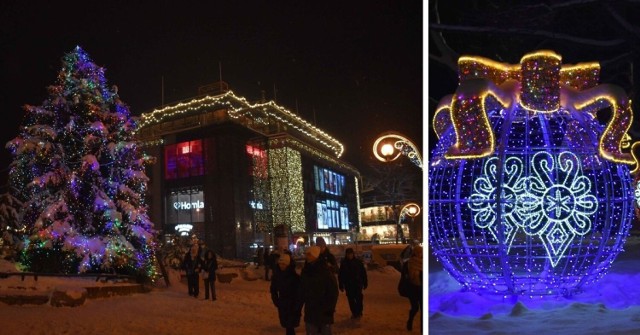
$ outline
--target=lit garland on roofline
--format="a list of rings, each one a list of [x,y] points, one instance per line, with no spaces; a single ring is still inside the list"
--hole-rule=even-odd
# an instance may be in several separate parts
[[[251,104],[245,98],[236,96],[231,90],[223,94],[215,96],[206,96],[202,98],[191,100],[151,111],[150,113],[143,113],[141,117],[140,128],[147,127],[184,114],[198,113],[218,109],[226,109],[229,116],[233,119],[244,117],[252,118],[256,122],[264,124],[269,122],[271,118],[298,131],[322,146],[330,150],[339,158],[344,153],[344,146],[338,141],[320,129],[312,125],[292,112],[272,101],[264,103]]]
[[[435,112],[433,126],[439,140],[429,162],[429,239],[435,255],[449,273],[467,289],[510,295],[571,295],[602,277],[622,250],[634,213],[634,189],[629,169],[638,165],[630,150],[628,130],[632,121],[631,103],[624,92],[616,86],[598,83],[599,67],[596,62],[562,66],[562,57],[550,51],[538,51],[523,56],[519,65],[504,64],[478,57],[464,56],[459,59],[460,84],[455,93],[443,98]],[[600,124],[594,114],[609,107],[613,115],[606,125]]]

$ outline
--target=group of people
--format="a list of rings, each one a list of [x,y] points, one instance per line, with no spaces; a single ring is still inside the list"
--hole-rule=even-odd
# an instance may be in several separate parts
[[[213,302],[217,299],[215,287],[216,273],[218,266],[216,254],[211,250],[204,250],[204,244],[193,244],[183,258],[182,266],[186,273],[188,290],[189,295],[197,298],[199,294],[199,286],[200,278],[203,279],[205,291],[205,300],[209,300],[210,295]]]
[[[277,308],[281,326],[285,328],[287,335],[295,334],[294,329],[299,326],[303,306],[306,334],[331,334],[335,310],[340,290],[346,292],[353,319],[357,319],[362,316],[363,308],[363,296],[362,292],[368,286],[366,270],[362,261],[356,258],[352,248],[346,249],[346,254],[339,268],[335,257],[328,249],[323,238],[319,236],[316,240],[316,245],[310,247],[305,250],[305,263],[299,276],[295,270],[295,266],[290,253],[284,252],[280,254],[275,262],[278,266],[274,271],[271,280],[270,290],[273,303]]]
[[[265,279],[271,281],[270,288],[271,299],[278,311],[280,325],[285,329],[287,335],[295,334],[295,328],[299,326],[303,308],[306,335],[324,334],[331,334],[339,291],[345,292],[353,319],[360,319],[363,314],[363,292],[368,286],[367,273],[363,262],[356,257],[353,248],[347,248],[339,267],[334,255],[329,251],[323,237],[318,237],[314,246],[308,247],[305,251],[305,262],[300,275],[296,271],[296,265],[291,252],[286,249],[259,256],[264,257]],[[212,300],[216,301],[215,284],[215,272],[218,267],[215,253],[208,249],[201,258],[202,248],[195,245],[184,255],[183,266],[187,274],[188,290],[190,295],[198,297],[200,276],[204,273],[205,291],[205,299],[209,299],[210,290]],[[403,263],[402,271],[407,273],[412,285],[411,293],[408,297],[411,306],[406,326],[407,330],[412,330],[414,317],[422,308],[422,246],[412,246],[409,259]],[[269,270],[274,271],[269,279]]]

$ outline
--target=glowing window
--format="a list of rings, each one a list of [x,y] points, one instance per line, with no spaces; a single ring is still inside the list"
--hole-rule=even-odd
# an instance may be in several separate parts
[[[171,145],[165,146],[165,179],[174,179],[181,178],[204,175],[205,171],[204,166],[203,149],[202,140],[194,140]]]
[[[330,170],[314,166],[314,172],[315,186],[316,190],[325,193],[339,196],[343,195],[343,190],[345,186],[345,181],[344,176],[336,173]]]
[[[261,179],[266,179],[268,176],[268,162],[266,152],[264,149],[257,147],[253,145],[247,144],[246,147],[246,151],[249,157],[251,163],[249,167],[249,175]]]

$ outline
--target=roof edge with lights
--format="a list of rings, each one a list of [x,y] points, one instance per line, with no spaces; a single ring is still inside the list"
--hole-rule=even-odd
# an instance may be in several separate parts
[[[338,159],[344,152],[343,144],[320,129],[314,126],[294,113],[272,101],[261,103],[251,104],[245,98],[236,96],[232,90],[220,95],[209,95],[180,102],[161,108],[155,109],[148,113],[142,113],[140,120],[140,129],[179,117],[196,114],[217,109],[226,109],[231,120],[241,118],[251,118],[258,123],[266,122],[259,116],[267,116],[268,122],[276,122],[292,128],[311,140],[334,153]],[[256,111],[260,113],[252,113]]]

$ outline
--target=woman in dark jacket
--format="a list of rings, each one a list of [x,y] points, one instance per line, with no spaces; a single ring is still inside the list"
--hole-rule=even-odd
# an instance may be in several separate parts
[[[212,301],[216,301],[216,292],[215,288],[216,274],[216,270],[218,269],[217,258],[215,254],[212,250],[208,250],[205,255],[204,264],[203,269],[206,274],[206,278],[204,279],[205,293],[205,300],[209,300],[209,292],[211,289],[211,295]]]
[[[201,260],[198,256],[198,250],[197,245],[192,245],[190,249],[185,255],[183,260],[182,267],[185,270],[187,279],[188,287],[188,294],[194,297],[197,297],[199,293],[199,275],[201,267]]]
[[[277,262],[278,268],[274,271],[270,287],[271,297],[274,304],[278,309],[279,320],[282,327],[286,329],[286,335],[295,335],[294,329],[299,326],[301,315],[302,304],[299,294],[300,282],[300,278],[295,269],[295,263],[291,261],[290,254],[284,253],[279,258]]]
[[[346,290],[346,294],[348,299],[349,305],[352,315],[352,319],[357,319],[362,316],[363,308],[363,289],[366,289],[368,285],[367,274],[363,262],[355,257],[354,250],[351,248],[347,248],[345,252],[345,258],[342,260],[338,275],[339,287],[340,291]]]
[[[423,263],[423,250],[421,246],[415,246],[411,258],[405,263],[406,273],[410,281],[411,287],[408,298],[410,302],[410,306],[409,317],[406,326],[408,331],[413,329],[413,321],[418,311],[422,312],[423,278],[423,271],[422,267]],[[419,318],[422,326],[422,314]],[[405,270],[403,267],[403,273]]]

